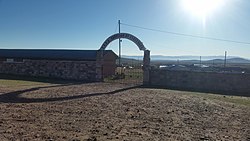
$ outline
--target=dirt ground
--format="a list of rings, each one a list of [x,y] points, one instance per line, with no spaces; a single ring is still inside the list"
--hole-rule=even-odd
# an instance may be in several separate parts
[[[30,85],[24,85],[20,86],[0,83],[0,141],[16,140],[25,141],[35,140],[62,141],[60,140],[75,141],[101,141],[105,140],[122,141],[154,141],[177,140],[183,141],[204,140],[224,140],[235,140],[250,141],[250,98],[242,97],[236,97],[236,100],[230,96],[215,95],[159,89],[140,88],[136,88],[131,85],[108,83],[68,84],[55,84],[41,83]]]

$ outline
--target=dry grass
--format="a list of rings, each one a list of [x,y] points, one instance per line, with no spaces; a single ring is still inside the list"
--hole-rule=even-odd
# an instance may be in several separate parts
[[[232,97],[210,94],[186,92],[160,89],[133,88],[127,84],[101,83],[79,84],[53,84],[14,80],[0,80],[0,111],[0,140],[81,140],[85,141],[104,140],[112,140],[116,141],[125,140],[127,141],[132,140],[138,141],[151,140],[250,140],[250,123],[249,119],[250,115],[249,98],[239,97]]]

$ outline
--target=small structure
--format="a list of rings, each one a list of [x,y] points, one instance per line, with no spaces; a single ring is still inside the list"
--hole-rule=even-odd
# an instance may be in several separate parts
[[[162,65],[158,67],[163,70],[168,70],[181,71],[188,71],[191,70],[187,67],[183,65],[173,65],[165,66],[167,65]]]
[[[102,79],[99,75],[104,76],[114,75],[115,73],[117,55],[113,51],[109,50],[102,51],[103,59],[102,74],[100,74],[100,70],[96,69],[98,65],[97,60],[99,60],[98,55],[100,51],[98,50],[59,50],[37,49],[0,49],[0,73],[8,74],[23,75],[35,76],[44,77],[49,77],[67,79],[89,81],[102,81]]]

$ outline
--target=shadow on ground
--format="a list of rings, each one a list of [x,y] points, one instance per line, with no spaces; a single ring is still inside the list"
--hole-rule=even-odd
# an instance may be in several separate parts
[[[136,88],[140,87],[141,86],[136,86],[124,88],[116,90],[109,92],[99,93],[95,93],[85,94],[81,95],[64,97],[52,98],[29,98],[21,97],[22,94],[28,92],[36,91],[40,89],[49,88],[67,86],[74,85],[76,84],[65,84],[61,85],[51,86],[37,87],[28,89],[17,91],[6,93],[0,95],[0,103],[36,103],[47,102],[64,101],[68,100],[79,99],[89,97],[105,95],[110,95],[125,91]]]

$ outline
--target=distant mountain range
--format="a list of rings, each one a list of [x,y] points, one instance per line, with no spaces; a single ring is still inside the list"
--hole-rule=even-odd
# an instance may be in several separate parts
[[[200,60],[200,56],[170,56],[156,55],[152,55],[150,56],[152,61],[161,62],[165,62],[169,61],[170,62],[179,60],[180,61],[185,62],[189,62],[198,63]],[[224,56],[202,56],[201,58],[202,62],[211,63],[223,63],[224,61]],[[250,60],[248,59],[242,58],[235,56],[227,56],[227,62],[230,63],[250,63]],[[142,60],[143,58],[143,56],[127,56],[125,55],[121,57],[124,58],[138,60]]]
[[[250,63],[250,60],[242,58],[241,58],[237,57],[239,58],[233,58],[227,59],[227,63]],[[212,60],[205,61],[208,63],[224,63],[224,59],[214,59]]]

